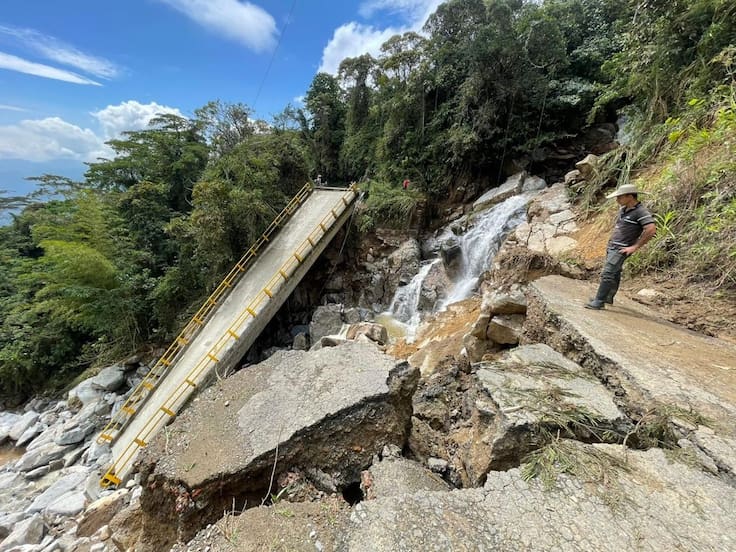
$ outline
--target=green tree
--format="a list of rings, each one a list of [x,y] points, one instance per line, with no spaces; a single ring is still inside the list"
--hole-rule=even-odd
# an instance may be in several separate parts
[[[302,129],[307,142],[310,146],[315,170],[329,180],[336,180],[342,178],[339,169],[339,152],[344,137],[345,119],[345,108],[342,98],[342,93],[336,78],[326,73],[318,73],[314,78],[307,92],[305,99],[306,112],[302,112]]]
[[[340,65],[338,74],[344,88],[346,99],[345,138],[340,151],[340,164],[341,170],[347,180],[357,180],[368,175],[371,166],[375,161],[375,143],[378,133],[378,125],[371,113],[371,105],[373,101],[373,91],[369,84],[369,79],[376,68],[376,63],[372,56],[366,54],[355,58],[346,58]]]
[[[107,143],[114,150],[115,156],[112,160],[103,159],[96,163],[91,163],[85,176],[88,182],[104,190],[125,190],[141,182],[146,181],[164,185],[167,191],[167,204],[173,211],[184,213],[190,211],[191,192],[194,184],[199,178],[207,163],[209,150],[201,133],[197,122],[172,114],[161,114],[151,119],[147,130],[123,132],[123,139],[112,140]]]

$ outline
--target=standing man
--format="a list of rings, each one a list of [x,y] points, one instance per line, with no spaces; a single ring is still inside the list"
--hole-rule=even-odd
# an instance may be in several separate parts
[[[618,290],[623,266],[626,259],[649,241],[656,231],[655,221],[651,214],[638,200],[638,190],[636,185],[628,184],[622,186],[607,196],[608,200],[614,197],[621,208],[618,214],[613,232],[608,244],[606,260],[602,271],[600,284],[596,296],[585,305],[586,308],[599,310],[604,308],[604,304],[613,304],[613,298]]]

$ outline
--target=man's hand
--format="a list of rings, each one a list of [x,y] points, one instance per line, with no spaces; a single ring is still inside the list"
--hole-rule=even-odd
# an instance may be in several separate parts
[[[626,254],[627,256],[632,254],[635,252],[650,240],[652,236],[654,236],[656,232],[656,228],[655,224],[649,224],[644,227],[642,233],[638,240],[636,244],[619,249],[620,252]]]

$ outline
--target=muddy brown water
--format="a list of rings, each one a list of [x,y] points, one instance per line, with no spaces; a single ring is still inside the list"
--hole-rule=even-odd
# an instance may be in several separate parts
[[[5,444],[7,445],[0,445],[0,468],[19,459],[23,455],[25,451],[23,449],[17,448],[11,445]]]

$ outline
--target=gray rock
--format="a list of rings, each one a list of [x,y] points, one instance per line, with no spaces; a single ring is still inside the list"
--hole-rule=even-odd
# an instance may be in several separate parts
[[[314,343],[310,349],[310,351],[316,351],[320,350],[324,348],[328,348],[337,347],[344,344],[349,341],[344,337],[335,335],[330,335],[321,337],[316,343]]]
[[[494,342],[500,344],[506,344],[513,345],[518,344],[525,318],[522,314],[512,314],[510,315],[497,315],[493,317],[489,323],[487,333],[488,338]]]
[[[83,381],[68,392],[68,399],[71,405],[75,401],[80,401],[83,405],[100,399],[104,396],[105,391],[97,386],[91,378]]]
[[[546,190],[537,195],[531,202],[528,209],[528,215],[532,221],[545,221],[552,215],[559,212],[570,209],[571,204],[569,200],[567,187],[563,183],[558,183],[553,185]]]
[[[473,204],[473,211],[475,212],[483,210],[495,204],[500,203],[508,198],[521,192],[524,181],[527,177],[527,173],[522,171],[511,177],[501,185],[486,192],[478,199]]]
[[[24,447],[41,433],[44,431],[45,427],[41,422],[37,422],[30,427],[26,429],[16,442],[16,447]]]
[[[449,272],[456,272],[461,269],[462,259],[462,248],[458,238],[453,236],[445,240],[440,246],[440,255],[445,269]]]
[[[303,333],[299,333],[294,337],[293,341],[292,348],[296,350],[308,350],[309,346],[307,334]]]
[[[56,444],[61,445],[69,445],[81,443],[86,437],[94,432],[96,428],[96,424],[90,421],[85,421],[78,425],[75,420],[73,425],[68,429],[64,429],[62,433],[55,440]]]
[[[40,515],[36,514],[16,523],[11,533],[0,544],[0,552],[6,552],[16,547],[31,544],[39,544],[43,539],[45,532],[45,528],[43,520]]]
[[[23,414],[10,429],[9,434],[9,438],[14,441],[18,441],[23,434],[25,432],[30,428],[35,425],[39,417],[39,413],[32,411],[30,411]]]
[[[51,442],[28,451],[16,462],[15,467],[18,471],[25,472],[41,466],[47,465],[52,461],[63,457],[65,453],[69,450],[69,446],[61,446]]]
[[[576,162],[576,167],[580,172],[583,178],[587,180],[591,178],[596,172],[599,161],[599,157],[592,154],[588,154],[585,158],[580,161]]]
[[[495,289],[484,295],[481,307],[481,312],[492,314],[526,314],[527,302],[525,294],[525,289],[518,284],[514,284],[507,290]]]
[[[343,319],[345,323],[350,324],[358,324],[363,320],[360,309],[353,307],[354,308],[345,309],[343,313]]]
[[[64,423],[63,419],[59,419],[54,425],[46,429],[29,443],[27,445],[25,450],[30,451],[50,443],[54,443],[55,440],[61,432]]]
[[[41,478],[51,472],[51,468],[49,464],[45,465],[29,471],[25,473],[25,478],[30,481],[33,481]]]
[[[314,312],[309,328],[311,342],[315,344],[324,336],[338,334],[343,326],[342,313],[343,306],[339,304],[332,304],[318,307]]]
[[[47,515],[58,515],[66,517],[74,516],[85,509],[86,498],[84,492],[79,490],[68,492],[60,496],[46,507],[44,511]]]
[[[570,185],[582,180],[582,174],[579,170],[575,169],[565,174],[564,181],[565,185]]]
[[[0,514],[0,542],[4,539],[10,534],[17,523],[27,518],[26,514],[22,512],[12,512],[14,513]]]
[[[0,473],[0,490],[5,490],[17,486],[18,483],[22,482],[22,477],[18,472],[7,471],[9,472]]]
[[[116,391],[124,384],[126,375],[126,370],[125,366],[116,364],[103,369],[95,376],[91,378],[95,386],[100,389],[107,392]]]
[[[388,458],[373,464],[369,470],[371,478],[363,478],[363,491],[367,498],[371,499],[380,497],[397,496],[414,493],[422,490],[433,491],[449,491],[449,486],[442,479],[416,462],[401,457],[397,458]],[[369,487],[366,483],[367,479],[370,483]]]
[[[87,446],[81,446],[67,453],[63,458],[63,467],[69,467],[77,463],[88,448]]]
[[[20,415],[14,413],[8,412],[0,412],[0,444],[4,443],[9,437],[12,427],[20,420]]]
[[[28,508],[28,512],[39,512],[43,511],[60,498],[78,489],[88,476],[90,470],[78,468],[71,468],[70,472],[57,481],[36,498]]]
[[[388,334],[387,330],[383,325],[375,323],[365,322],[364,323],[352,324],[347,330],[346,336],[348,340],[355,340],[358,336],[363,335],[369,338],[370,340],[382,345],[388,343]]]
[[[443,473],[447,470],[448,466],[448,462],[443,459],[431,457],[427,461],[428,466],[431,471],[435,473]]]
[[[546,181],[543,178],[535,176],[528,176],[524,179],[521,190],[522,193],[543,190],[547,187]]]
[[[96,532],[99,528],[109,523],[112,518],[124,507],[126,498],[131,493],[126,489],[120,489],[110,494],[100,498],[91,503],[80,517],[76,533],[80,536],[90,536]]]
[[[478,337],[472,333],[470,333],[463,336],[463,345],[468,358],[472,362],[477,362],[481,360],[483,356],[487,351],[487,341]]]
[[[396,250],[389,255],[387,259],[388,275],[388,285],[392,290],[401,285],[405,285],[411,281],[413,277],[419,270],[421,259],[421,249],[418,241],[414,239],[403,241]]]

